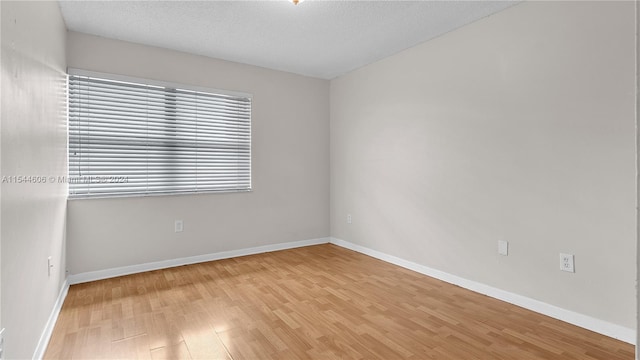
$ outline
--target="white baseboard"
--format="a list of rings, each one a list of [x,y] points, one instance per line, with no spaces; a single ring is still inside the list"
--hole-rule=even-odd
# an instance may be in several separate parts
[[[137,273],[174,267],[179,266],[243,256],[308,246],[329,243],[329,238],[314,239],[283,243],[255,247],[221,252],[167,260],[127,266],[95,271],[69,275],[68,280],[71,285],[121,276]]]
[[[636,341],[636,331],[632,329],[568,310],[517,294],[512,293],[477,282],[459,277],[454,275],[406,260],[339,239],[331,237],[330,243],[385,261],[464,288],[540,313],[565,322],[635,345]]]
[[[50,315],[44,329],[38,342],[35,350],[33,356],[33,360],[38,360],[42,359],[46,350],[54,329],[57,320],[61,310],[63,304],[68,292],[69,288],[69,281],[66,279],[63,284]]]

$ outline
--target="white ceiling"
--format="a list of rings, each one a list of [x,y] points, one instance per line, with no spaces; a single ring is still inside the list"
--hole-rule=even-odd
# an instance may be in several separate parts
[[[62,13],[69,30],[171,49],[315,77],[330,79],[381,59],[504,9],[515,3],[508,1],[336,1],[307,0],[297,6],[285,0],[257,1],[237,1],[59,1]]]

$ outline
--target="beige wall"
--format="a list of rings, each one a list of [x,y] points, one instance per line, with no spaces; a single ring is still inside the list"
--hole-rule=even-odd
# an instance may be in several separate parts
[[[46,183],[2,183],[1,207],[2,273],[1,284],[2,326],[6,328],[5,343],[5,359],[31,358],[65,279],[65,234],[66,185],[47,180],[49,176],[57,177],[66,175],[66,158],[65,51],[66,29],[56,2],[2,2],[1,37],[2,46],[1,61],[1,176],[43,176],[47,178]],[[50,277],[47,271],[47,256],[52,256],[54,268]]]
[[[331,81],[330,161],[331,165],[331,235],[360,245],[488,285],[629,328],[636,328],[636,219],[634,9],[634,2],[527,2],[514,7]],[[574,253],[576,273],[559,272],[559,252]],[[506,258],[497,254],[497,240],[509,240],[510,254]],[[350,226],[345,221],[348,213],[354,218]]]
[[[329,85],[327,81],[172,51],[70,32],[68,36],[68,67],[243,92],[253,93],[252,118],[252,193],[243,193],[80,200],[69,201],[68,224],[68,267],[71,274],[265,245],[325,237],[329,235],[328,151]],[[184,233],[174,233],[174,222],[177,218],[184,221]]]

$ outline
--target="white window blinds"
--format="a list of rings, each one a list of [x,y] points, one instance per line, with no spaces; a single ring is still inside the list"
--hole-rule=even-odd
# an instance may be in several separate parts
[[[251,97],[183,89],[177,86],[162,86],[90,76],[69,75],[69,188],[70,198],[187,193],[217,191],[247,191],[251,189]]]

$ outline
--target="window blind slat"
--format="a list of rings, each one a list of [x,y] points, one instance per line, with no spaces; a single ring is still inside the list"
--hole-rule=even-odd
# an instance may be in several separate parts
[[[247,191],[251,189],[251,98],[115,80],[79,75],[69,75],[69,181],[70,197],[75,198],[100,196],[125,196],[223,191]]]

